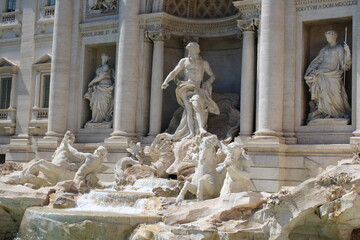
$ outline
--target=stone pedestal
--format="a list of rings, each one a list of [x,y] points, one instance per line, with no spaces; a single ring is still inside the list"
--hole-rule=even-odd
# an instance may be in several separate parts
[[[315,119],[311,121],[306,125],[311,126],[315,126],[332,125],[330,126],[337,125],[348,125],[349,123],[349,119],[341,118],[327,118],[325,119]]]

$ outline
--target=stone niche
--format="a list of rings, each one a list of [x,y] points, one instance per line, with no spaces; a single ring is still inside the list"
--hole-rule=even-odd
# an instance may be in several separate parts
[[[345,27],[347,27],[347,44],[349,45],[352,55],[354,52],[352,46],[352,19],[349,17],[346,18],[342,18],[330,19],[315,21],[308,21],[303,23],[303,61],[303,65],[302,78],[301,76],[303,90],[302,91],[302,102],[301,123],[303,126],[307,125],[307,121],[308,115],[310,109],[309,102],[311,98],[308,85],[305,83],[304,76],[306,70],[309,65],[312,61],[318,54],[320,50],[328,44],[324,35],[328,30],[334,30],[338,33],[337,42],[343,45],[345,38]],[[353,63],[349,71],[346,71],[345,82],[345,88],[350,106],[352,105],[352,70],[354,66]],[[352,116],[354,116],[355,109],[352,108]],[[349,124],[351,126],[351,118]]]
[[[240,95],[241,64],[242,48],[242,41],[235,36],[229,36],[227,37],[201,38],[200,37],[198,42],[200,46],[200,54],[204,60],[208,61],[212,70],[214,73],[216,78],[213,84],[213,93],[231,93]],[[165,42],[164,73],[164,79],[175,67],[181,58],[185,57],[185,44],[182,37],[172,37],[171,39]],[[179,106],[176,100],[175,91],[176,85],[172,81],[168,88],[164,91],[163,96],[162,123],[162,131],[165,131],[168,126],[173,115]],[[204,78],[205,80],[209,77],[205,74]]]
[[[116,64],[116,43],[110,43],[106,44],[102,44],[90,45],[85,46],[85,50],[83,62],[84,65],[82,93],[78,93],[83,96],[82,107],[81,105],[82,110],[81,117],[81,125],[83,129],[87,122],[91,120],[91,112],[89,102],[88,100],[84,99],[84,95],[88,90],[88,85],[91,81],[96,75],[96,70],[101,64],[101,56],[104,52],[110,57],[108,62],[111,67],[116,70],[115,68]],[[95,133],[98,130],[94,129]]]

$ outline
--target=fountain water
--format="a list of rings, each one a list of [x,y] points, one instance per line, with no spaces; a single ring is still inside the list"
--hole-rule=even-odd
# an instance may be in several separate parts
[[[161,216],[155,213],[161,208],[161,200],[152,193],[150,188],[144,189],[144,182],[156,187],[159,183],[155,179],[153,185],[151,180],[146,180],[138,183],[131,187],[127,187],[122,191],[117,191],[113,189],[101,190],[93,190],[89,193],[81,196],[76,200],[77,203],[75,208],[63,209],[57,209],[45,207],[34,207],[27,209],[24,216],[20,227],[19,238],[22,239],[102,239],[126,239],[138,224],[143,223],[156,223],[161,220]],[[167,180],[161,180],[162,183]]]

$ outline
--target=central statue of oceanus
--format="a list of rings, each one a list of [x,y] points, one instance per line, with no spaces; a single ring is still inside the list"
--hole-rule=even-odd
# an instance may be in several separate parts
[[[179,140],[186,137],[190,138],[196,135],[207,132],[206,130],[208,115],[209,112],[218,115],[220,112],[218,106],[211,98],[212,90],[212,84],[215,79],[215,77],[208,62],[202,59],[200,55],[200,48],[198,44],[194,42],[190,42],[186,47],[189,52],[189,56],[180,60],[174,70],[169,73],[162,85],[162,89],[166,89],[171,81],[174,79],[177,85],[176,92],[176,97],[178,102],[184,109],[180,123],[173,137],[174,140]],[[175,80],[178,74],[183,71],[184,71],[185,78],[181,81]],[[204,82],[203,80],[205,72],[210,77]]]

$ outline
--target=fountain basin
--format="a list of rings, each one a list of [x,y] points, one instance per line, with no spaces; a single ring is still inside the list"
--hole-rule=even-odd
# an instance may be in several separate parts
[[[63,209],[54,209],[42,207],[33,207],[27,209],[22,220],[19,233],[19,238],[28,240],[51,239],[63,240],[76,239],[127,239],[133,230],[141,223],[156,223],[161,220],[161,216],[148,214],[128,214],[112,212],[75,211]]]

